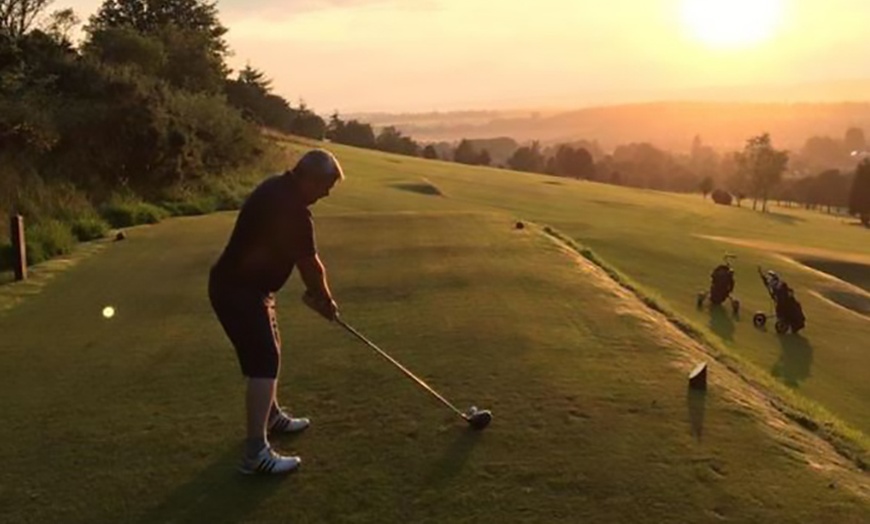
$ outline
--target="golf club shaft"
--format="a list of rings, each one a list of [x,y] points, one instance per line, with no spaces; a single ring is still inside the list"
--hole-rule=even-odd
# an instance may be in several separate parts
[[[362,341],[398,368],[407,376],[416,382],[444,404],[465,420],[467,416],[459,410],[451,403],[443,397],[421,379],[405,367],[352,327],[339,318],[336,318],[336,321],[349,332]]]

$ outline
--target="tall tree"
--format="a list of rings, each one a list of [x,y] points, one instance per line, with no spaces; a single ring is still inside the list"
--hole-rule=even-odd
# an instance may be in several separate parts
[[[471,141],[466,139],[462,139],[454,152],[453,158],[455,162],[469,165],[473,165],[477,164],[479,154],[475,149]]]
[[[28,32],[42,13],[54,0],[0,0],[0,34],[4,34],[14,40],[18,40]]]
[[[522,147],[517,150],[508,161],[508,165],[512,170],[531,172],[542,172],[545,167],[545,160],[541,152],[540,143],[534,140],[531,145]]]
[[[240,70],[238,74],[238,82],[255,89],[264,95],[270,93],[272,81],[265,76],[265,73],[252,67],[250,64],[247,64],[244,69]]]
[[[707,175],[700,181],[699,187],[705,199],[709,193],[713,190],[714,182],[711,176]]]
[[[862,224],[866,227],[870,227],[870,160],[865,159],[857,168],[855,176],[851,190],[849,206],[851,214],[859,216]]]
[[[161,40],[168,58],[160,74],[174,86],[190,91],[218,93],[224,88],[224,81],[229,71],[225,63],[228,48],[224,39],[227,29],[219,22],[216,3],[197,0],[105,0],[96,14],[92,16],[86,29],[93,41],[100,32],[115,29],[131,29],[140,34]]]
[[[438,159],[438,153],[433,144],[429,144],[424,147],[422,154],[423,158],[430,159]]]
[[[753,193],[753,209],[756,209],[758,199],[762,199],[762,211],[767,212],[767,202],[771,189],[780,182],[788,163],[788,153],[773,148],[769,134],[765,133],[748,139],[738,158],[741,171],[746,175]]]

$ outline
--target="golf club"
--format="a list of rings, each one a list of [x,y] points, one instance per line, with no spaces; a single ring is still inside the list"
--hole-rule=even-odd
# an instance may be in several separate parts
[[[336,316],[336,322],[357,338],[363,342],[402,371],[407,376],[413,380],[454,412],[461,417],[475,430],[481,430],[487,427],[492,419],[492,413],[488,410],[479,410],[473,406],[463,413],[426,383],[364,336],[341,319]]]

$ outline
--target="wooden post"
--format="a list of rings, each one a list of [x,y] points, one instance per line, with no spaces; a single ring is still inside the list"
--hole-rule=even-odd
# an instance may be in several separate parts
[[[10,218],[10,236],[14,253],[14,269],[16,280],[27,280],[27,274],[26,243],[24,229],[24,219],[21,215],[13,214]]]

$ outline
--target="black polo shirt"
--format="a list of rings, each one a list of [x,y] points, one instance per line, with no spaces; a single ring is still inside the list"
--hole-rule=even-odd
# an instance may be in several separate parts
[[[293,178],[287,173],[268,178],[258,185],[244,203],[239,213],[228,244],[213,269],[214,276],[224,282],[251,286],[265,293],[276,292],[285,284],[298,260],[316,255],[316,247],[312,217]]]

